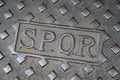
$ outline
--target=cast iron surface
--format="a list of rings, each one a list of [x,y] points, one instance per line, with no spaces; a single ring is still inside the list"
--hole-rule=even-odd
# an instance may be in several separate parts
[[[0,80],[120,80],[120,0],[0,0]],[[106,41],[103,42],[101,53],[98,58],[99,65],[93,65],[88,62],[89,63],[78,63],[65,60],[52,59],[50,56],[48,60],[47,58],[33,55],[26,55],[26,53],[18,54],[20,53],[14,54],[11,49],[13,49],[17,46],[9,46],[12,44],[16,42],[16,36],[15,36],[18,32],[15,27],[18,27],[19,22],[28,23],[31,27],[31,24],[35,24],[33,27],[34,27],[39,30],[36,26],[36,24],[38,25],[57,26],[63,28],[67,26],[68,27],[72,30],[77,27],[77,29],[83,29],[99,31],[99,30],[106,34],[101,35],[105,35]],[[59,32],[59,29],[56,29],[56,33]]]

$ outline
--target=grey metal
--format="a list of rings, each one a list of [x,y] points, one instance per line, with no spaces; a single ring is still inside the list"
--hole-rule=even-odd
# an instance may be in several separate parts
[[[0,80],[119,80],[120,78],[120,0],[0,0]]]

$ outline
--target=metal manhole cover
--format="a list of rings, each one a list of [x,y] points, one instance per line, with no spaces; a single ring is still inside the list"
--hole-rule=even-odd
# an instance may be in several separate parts
[[[120,78],[120,20],[120,1],[118,0],[61,0],[0,0],[0,58],[0,80],[119,80]]]

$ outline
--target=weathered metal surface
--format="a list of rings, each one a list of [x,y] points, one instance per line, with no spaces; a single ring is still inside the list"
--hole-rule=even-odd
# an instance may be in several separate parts
[[[120,0],[0,0],[0,58],[0,80],[119,80],[120,78],[120,14]]]

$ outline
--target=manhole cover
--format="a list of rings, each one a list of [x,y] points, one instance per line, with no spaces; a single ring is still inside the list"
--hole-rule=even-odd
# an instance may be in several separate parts
[[[61,0],[0,0],[0,64],[1,62],[0,69],[0,80],[119,80],[120,78],[120,14],[120,1],[118,0]]]

